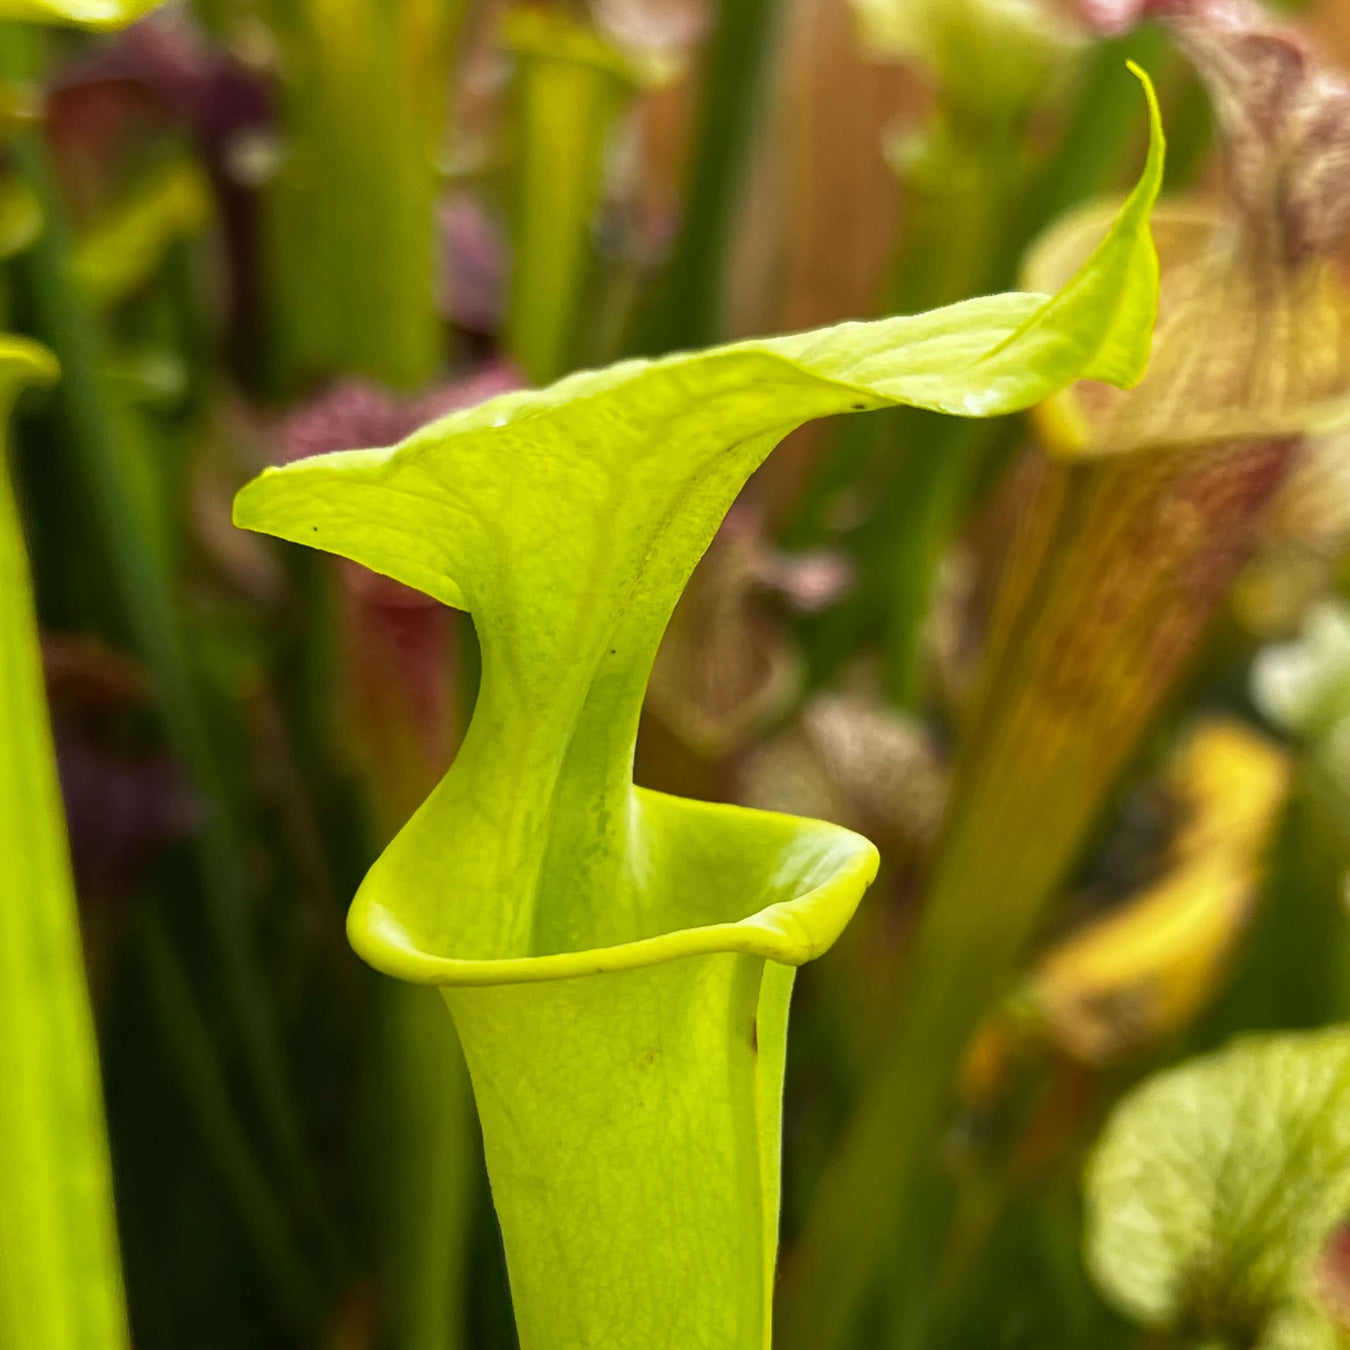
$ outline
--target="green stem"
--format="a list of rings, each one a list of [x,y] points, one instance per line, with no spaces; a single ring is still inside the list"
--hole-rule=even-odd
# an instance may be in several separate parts
[[[888,696],[901,708],[924,706],[924,633],[938,566],[962,518],[991,448],[1000,434],[995,424],[960,422],[907,408],[885,416],[874,452],[890,453],[900,462],[858,539],[864,567],[872,582],[859,590],[881,600],[886,652],[885,679]],[[934,169],[929,165],[926,184],[912,183],[908,194],[910,217],[905,243],[887,302],[887,312],[914,313],[1002,286],[1005,277],[986,287],[991,242],[1000,236],[1026,177],[1019,138],[1014,127],[955,123],[945,143],[957,162],[950,188],[946,175],[936,191],[931,184]]]
[[[149,909],[142,918],[139,936],[148,989],[175,1076],[194,1115],[210,1158],[216,1167],[243,1228],[258,1256],[259,1267],[273,1287],[280,1308],[295,1330],[311,1339],[320,1321],[324,1301],[296,1244],[289,1224],[248,1141],[247,1132],[239,1116],[188,979],[159,916]]]
[[[723,336],[722,316],[730,236],[744,180],[743,169],[760,105],[763,67],[776,11],[776,0],[720,0],[718,22],[708,54],[707,73],[700,99],[701,119],[694,154],[694,166],[682,227],[672,257],[650,300],[641,308],[628,344],[629,354],[656,354],[704,345]]]
[[[467,1274],[480,1152],[467,1072],[453,1024],[436,992],[381,979],[377,1012],[384,1087],[379,1110],[381,1179],[386,1230],[385,1277],[390,1287],[393,1343],[402,1350],[459,1350],[466,1346]]]
[[[939,564],[962,517],[987,449],[998,433],[992,424],[958,422],[906,409],[894,415],[886,426],[892,446],[901,450],[900,467],[873,516],[869,567],[878,577],[878,589],[885,597],[886,693],[902,708],[919,708],[923,702],[923,634]],[[998,237],[1025,176],[1021,148],[1012,128],[959,125],[955,130],[961,191],[935,193],[912,185],[908,196],[912,218],[903,262],[893,283],[888,310],[914,312],[959,300],[982,290],[991,240]],[[1007,279],[1000,277],[991,289],[1000,289]]]
[[[576,343],[579,315],[593,261],[590,240],[603,185],[605,151],[611,130],[635,85],[627,62],[591,30],[552,10],[521,8],[508,16],[506,35],[517,61],[513,90],[516,159],[514,188],[512,277],[506,328],[506,346],[534,383],[545,384],[568,370]]]
[[[437,156],[443,134],[447,77],[454,38],[464,7],[455,0],[306,0],[279,20],[290,78],[285,104],[289,154],[266,203],[277,383],[285,390],[321,375],[362,373],[395,387],[416,389],[434,377],[444,358],[445,336],[435,305]]]

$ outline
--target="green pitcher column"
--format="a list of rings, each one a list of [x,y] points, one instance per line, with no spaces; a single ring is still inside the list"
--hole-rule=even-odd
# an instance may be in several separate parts
[[[442,988],[461,1035],[478,1103],[523,1350],[768,1350],[777,1226],[785,1020],[794,967],[826,951],[850,916],[878,863],[871,843],[835,825],[663,796],[633,786],[632,766],[641,702],[659,640],[682,588],[744,482],[785,434],[811,417],[905,403],[973,417],[1026,408],[1080,375],[1128,385],[1142,374],[1156,301],[1157,266],[1146,222],[1162,171],[1156,109],[1146,175],[1097,249],[1059,295],[997,295],[923,315],[857,324],[577,374],[545,390],[511,393],[433,423],[394,449],[330,454],[265,472],[236,498],[236,523],[339,554],[473,614],[484,656],[479,702],[454,765],[369,871],[348,916],[353,947],[386,974]]]

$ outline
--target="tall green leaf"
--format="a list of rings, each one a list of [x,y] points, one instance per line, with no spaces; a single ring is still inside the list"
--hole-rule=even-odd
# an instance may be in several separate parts
[[[22,529],[6,466],[0,463],[0,859],[0,1196],[0,1345],[58,1350],[121,1350],[128,1342],[94,1031],[89,1007],[61,799],[45,697],[35,615]],[[6,420],[22,384],[55,379],[56,363],[47,350],[20,338],[0,338],[0,416]]]

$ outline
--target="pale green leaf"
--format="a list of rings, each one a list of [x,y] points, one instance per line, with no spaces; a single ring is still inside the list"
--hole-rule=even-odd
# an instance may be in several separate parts
[[[1339,1028],[1314,1033],[1255,1036],[1151,1080],[1125,1100],[1112,1117],[1087,1175],[1087,1255],[1094,1278],[1113,1303],[1145,1326],[1236,1345],[1313,1346],[1308,1327],[1323,1325],[1310,1305],[1312,1265],[1332,1228],[1350,1212],[1350,1030]]]
[[[547,389],[504,396],[431,425],[394,449],[339,453],[268,471],[238,495],[236,523],[348,557],[473,614],[483,651],[483,679],[473,718],[453,768],[371,869],[348,916],[352,945],[384,972],[445,987],[474,1080],[524,1350],[744,1350],[767,1345],[777,1229],[779,1126],[790,968],[823,953],[846,923],[877,866],[876,849],[852,832],[817,822],[673,798],[633,787],[631,771],[641,701],[661,633],[687,578],[746,479],[788,431],[813,417],[904,403],[974,417],[1024,409],[1076,378],[1135,379],[1147,358],[1157,268],[1146,219],[1160,181],[1163,145],[1150,89],[1151,147],[1144,176],[1099,250],[1060,296],[1007,295],[978,299],[930,314],[853,324],[577,374]]]

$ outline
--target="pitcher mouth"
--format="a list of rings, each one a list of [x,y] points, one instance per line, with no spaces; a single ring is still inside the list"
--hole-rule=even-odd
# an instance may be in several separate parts
[[[700,802],[635,788],[640,803],[674,830],[676,856],[681,849],[697,849],[711,838],[723,847],[733,843],[756,861],[758,892],[744,898],[754,908],[745,917],[683,926],[629,941],[543,954],[509,954],[485,958],[463,958],[424,942],[394,908],[370,886],[362,885],[348,913],[347,928],[350,943],[363,960],[382,972],[405,981],[434,986],[485,986],[557,980],[632,970],[698,955],[746,953],[794,967],[817,957],[830,947],[847,923],[877,871],[880,858],[874,845],[860,834],[829,823],[722,804]]]

